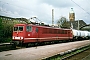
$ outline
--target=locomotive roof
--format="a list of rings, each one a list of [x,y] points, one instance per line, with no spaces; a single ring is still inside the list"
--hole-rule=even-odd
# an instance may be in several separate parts
[[[17,24],[13,26],[22,25],[26,25],[35,26],[39,27],[46,28],[58,29],[67,30],[72,30],[70,29],[60,28],[48,26],[43,26],[30,24]]]

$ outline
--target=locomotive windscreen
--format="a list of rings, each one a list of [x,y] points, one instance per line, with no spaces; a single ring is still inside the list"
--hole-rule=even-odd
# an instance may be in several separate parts
[[[16,26],[15,28],[14,26],[14,31],[23,31],[23,26]]]

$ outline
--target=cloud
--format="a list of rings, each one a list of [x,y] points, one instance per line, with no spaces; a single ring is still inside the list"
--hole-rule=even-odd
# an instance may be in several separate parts
[[[83,19],[86,23],[90,22],[89,18],[90,16],[90,15],[86,13],[89,12],[90,14],[90,6],[89,8],[90,1],[88,0],[75,0],[75,3],[73,2],[74,0],[73,1],[69,0],[0,0],[0,14],[5,16],[16,17],[14,18],[19,17],[24,17],[29,19],[30,17],[37,16],[37,18],[38,18],[42,21],[48,23],[46,24],[51,24],[52,20],[52,9],[54,9],[54,22],[56,23],[58,19],[62,16],[66,17],[69,21],[69,16],[70,8],[74,7],[73,8],[76,16],[76,20],[81,19]],[[81,6],[79,8],[78,4],[79,5]],[[77,3],[78,5],[74,4]],[[85,11],[83,10],[84,8],[85,10]],[[83,8],[80,8],[81,7]]]
[[[71,1],[69,0],[40,0],[44,3],[46,3],[55,7],[59,8],[63,8],[70,7],[72,5],[73,5]]]

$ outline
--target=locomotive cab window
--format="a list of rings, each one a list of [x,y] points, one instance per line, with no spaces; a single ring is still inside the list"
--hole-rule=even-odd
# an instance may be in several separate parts
[[[23,31],[23,26],[16,26],[18,27],[14,27],[14,31]]]
[[[23,26],[19,26],[19,31],[23,31]]]
[[[18,31],[18,27],[14,27],[14,31]]]
[[[26,31],[31,32],[32,31],[32,27],[31,26],[27,26],[26,29]]]

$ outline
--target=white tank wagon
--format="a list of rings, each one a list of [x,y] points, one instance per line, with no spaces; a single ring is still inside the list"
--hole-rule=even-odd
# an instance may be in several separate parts
[[[80,35],[81,34],[80,36],[83,40],[85,38],[85,34],[84,31],[80,31]]]
[[[82,37],[81,36],[81,31],[79,30],[77,30],[78,34],[78,38]]]
[[[90,38],[90,31],[88,34],[89,40]]]
[[[78,39],[80,32],[78,30],[72,29],[73,37],[74,39]]]
[[[73,39],[90,39],[90,32],[88,31],[84,31],[72,29]]]
[[[89,38],[89,32],[88,31],[84,31],[85,37],[84,35],[85,39],[87,39]]]

